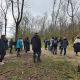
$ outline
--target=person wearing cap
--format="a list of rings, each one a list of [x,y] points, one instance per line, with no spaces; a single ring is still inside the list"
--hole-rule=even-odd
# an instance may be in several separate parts
[[[41,57],[41,40],[38,34],[39,33],[34,33],[36,34],[32,37],[31,41],[33,53],[33,59],[34,63],[37,62],[41,62],[40,55]]]
[[[64,52],[64,57],[66,54],[66,50],[69,43],[68,42],[67,38],[65,36],[61,41],[61,48],[60,55],[62,55],[63,50]]]
[[[73,48],[74,46],[74,52],[76,52],[76,56],[78,56],[78,52],[80,52],[80,37],[79,36],[75,39],[74,43]]]

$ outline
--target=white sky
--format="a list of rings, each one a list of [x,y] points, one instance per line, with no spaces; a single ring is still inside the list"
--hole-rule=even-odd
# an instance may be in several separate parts
[[[37,16],[41,16],[45,14],[43,13],[47,12],[48,16],[48,19],[51,19],[52,8],[53,4],[53,0],[25,0],[25,5],[27,5],[27,8],[23,10],[28,10],[31,15],[32,16],[36,17]],[[10,27],[12,25],[13,21],[11,13],[8,12],[8,20],[9,18],[8,23],[8,27]],[[11,34],[10,35],[8,31],[7,36],[10,36]],[[11,32],[11,30],[7,29],[7,30]],[[78,0],[78,1],[79,1],[80,0]],[[10,12],[11,12],[11,11],[10,10]]]
[[[29,6],[27,8],[27,10],[30,12],[31,16],[37,17],[35,16],[40,16],[44,15],[44,14],[46,11],[49,17],[49,20],[51,18],[52,6],[52,4],[53,0],[25,0],[25,5]],[[13,23],[13,21],[11,13],[8,12],[8,25],[6,26],[10,27]],[[7,32],[7,37],[11,36],[12,34],[11,28],[10,30],[8,27]],[[24,10],[25,10],[25,9],[24,8]],[[10,10],[10,12],[11,12],[11,11]],[[11,33],[10,34],[10,32],[11,32]]]
[[[31,11],[31,15],[34,16],[42,16],[46,11],[47,13],[50,18],[52,10],[52,6],[53,0],[29,0],[28,3],[29,7],[28,5],[29,9],[28,9],[30,13]]]

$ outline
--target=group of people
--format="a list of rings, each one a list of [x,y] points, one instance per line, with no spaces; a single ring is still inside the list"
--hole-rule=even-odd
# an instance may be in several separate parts
[[[62,38],[58,39],[57,37],[54,38],[53,36],[52,39],[48,39],[50,40],[46,39],[44,40],[45,48],[46,50],[48,47],[48,51],[49,49],[53,54],[57,55],[57,50],[59,45],[60,53],[61,56],[64,49],[64,55],[66,55],[66,50],[69,43],[68,42],[67,38],[65,36],[62,40]]]
[[[10,52],[11,54],[13,50],[13,46],[14,44],[14,49],[15,47],[17,57],[21,56],[20,55],[20,52],[22,49],[24,45],[24,49],[26,53],[29,51],[30,51],[30,43],[32,45],[33,55],[33,59],[34,63],[39,62],[41,62],[40,55],[41,57],[41,46],[42,48],[41,44],[41,40],[38,34],[39,33],[35,33],[31,40],[30,41],[28,37],[23,40],[23,39],[19,38],[18,37],[14,43],[13,39],[12,38],[9,42],[9,46]],[[69,43],[66,37],[58,39],[57,37],[52,37],[52,39],[46,39],[44,40],[45,48],[46,49],[47,49],[53,53],[53,54],[57,55],[57,50],[59,46],[60,54],[61,56],[64,50],[64,55],[66,55],[67,45],[68,47]],[[6,55],[6,51],[8,48],[8,41],[5,37],[5,35],[2,35],[0,41],[0,65],[3,65],[4,64],[3,60],[5,55]],[[80,52],[80,37],[78,36],[75,40],[73,46],[75,53],[76,51],[76,56],[78,56],[78,52]]]
[[[41,40],[38,34],[39,33],[34,33],[36,34],[32,37],[31,42],[27,36],[27,38],[23,40],[21,39],[17,39],[16,41],[16,45],[17,57],[20,56],[20,51],[22,48],[24,44],[24,49],[26,53],[29,51],[30,51],[30,44],[32,44],[33,55],[33,59],[34,63],[37,62],[41,62],[40,55],[41,57]]]
[[[61,57],[63,52],[65,57],[66,54],[66,51],[69,44],[69,43],[66,37],[58,39],[57,37],[54,38],[53,36],[52,39],[47,39],[47,37],[44,41],[45,47],[45,51],[47,49],[53,53],[53,54],[57,55],[58,47],[60,51],[60,52]],[[75,39],[73,44],[74,52],[76,52],[76,56],[78,56],[78,52],[80,52],[80,37],[78,35],[76,39]]]
[[[9,45],[10,53],[14,52],[13,51],[13,45],[14,47],[15,48],[17,57],[18,57],[22,56],[20,54],[20,52],[23,48],[24,45],[24,49],[26,53],[29,51],[30,51],[30,43],[32,45],[33,55],[33,59],[34,63],[39,62],[41,62],[40,55],[41,57],[41,40],[38,34],[39,33],[35,33],[35,34],[30,41],[28,37],[23,40],[23,39],[19,38],[18,37],[14,43],[13,39],[12,38],[9,42]],[[5,37],[5,35],[2,35],[0,41],[0,65],[3,65],[4,64],[3,60],[6,53],[6,51],[8,48],[8,41]]]

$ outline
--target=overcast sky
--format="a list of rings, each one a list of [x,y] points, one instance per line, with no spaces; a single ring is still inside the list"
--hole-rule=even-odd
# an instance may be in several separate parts
[[[32,16],[36,17],[37,16],[43,16],[45,12],[48,14],[48,19],[51,19],[52,8],[53,4],[53,0],[25,0],[25,5],[27,5],[27,8],[23,9],[26,10],[24,9],[28,10],[28,11],[31,15]],[[12,11],[8,12],[8,19],[9,19],[8,23],[8,27],[10,27],[13,22],[13,18],[10,12]],[[9,34],[9,33],[10,32],[6,33]],[[8,30],[10,31],[9,28]]]
[[[52,6],[53,0],[28,0],[28,6],[29,4],[28,9],[30,13],[32,14],[30,15],[37,16],[42,16],[46,11],[49,16],[50,18],[52,10]]]
[[[49,17],[47,18],[51,19],[52,6],[53,0],[25,0],[25,5],[29,6],[27,8],[27,9],[31,15],[32,16],[36,17],[37,16],[43,16],[46,11]],[[12,26],[13,22],[13,18],[10,12],[12,11],[8,12],[8,26],[7,24],[8,27]],[[7,35],[9,38],[9,36],[13,34],[9,32],[11,32],[11,29],[7,28]],[[24,10],[25,10],[25,9],[24,8]],[[4,33],[4,32],[3,31],[3,33]]]

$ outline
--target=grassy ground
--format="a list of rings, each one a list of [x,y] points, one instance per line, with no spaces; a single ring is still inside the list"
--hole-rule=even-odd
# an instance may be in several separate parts
[[[6,65],[0,66],[0,80],[80,80],[80,74],[77,69],[77,67],[80,56],[78,57],[77,57],[70,55],[65,56],[67,57],[61,56],[60,57],[58,53],[57,57],[56,55],[53,56],[50,52],[43,50],[41,58],[42,60],[42,62],[38,64],[34,64],[32,58],[32,54],[31,52],[27,54],[26,54],[22,52],[22,56],[18,58],[14,55],[10,55],[10,56],[5,58],[6,63],[4,64]]]

